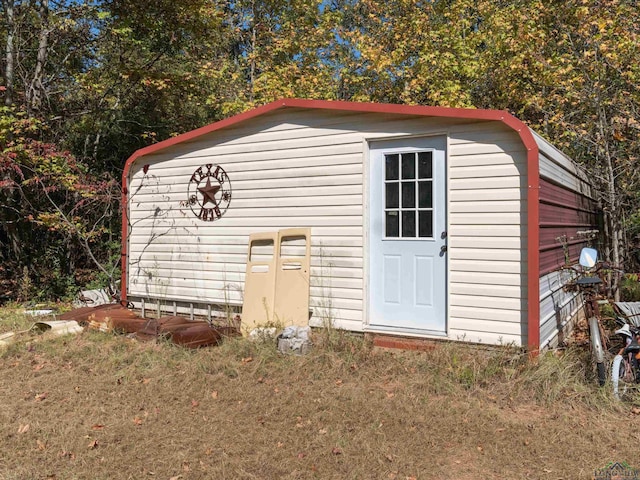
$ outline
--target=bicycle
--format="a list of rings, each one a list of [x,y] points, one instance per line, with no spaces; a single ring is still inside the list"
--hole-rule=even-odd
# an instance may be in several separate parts
[[[568,288],[575,287],[582,293],[584,303],[585,315],[589,328],[589,339],[592,361],[595,363],[598,383],[601,387],[605,385],[607,376],[605,362],[605,353],[606,349],[602,327],[600,323],[599,294],[599,289],[602,281],[597,274],[603,265],[598,262],[598,251],[592,248],[583,248],[580,255],[579,264],[580,268],[573,266],[563,267],[563,269],[569,268],[577,275],[577,279],[573,282],[567,285]]]
[[[640,345],[638,341],[640,338],[640,319],[636,318],[637,315],[625,310],[623,305],[629,305],[624,303],[614,303],[614,309],[616,313],[616,322],[622,327],[614,332],[623,339],[623,345],[619,350],[613,361],[611,371],[611,379],[614,397],[618,400],[632,388],[636,388],[640,383]]]

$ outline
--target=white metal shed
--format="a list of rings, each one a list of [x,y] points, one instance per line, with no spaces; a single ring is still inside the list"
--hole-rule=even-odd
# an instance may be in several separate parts
[[[567,322],[578,310],[576,299],[562,290],[563,279],[555,270],[581,246],[575,232],[596,225],[596,208],[591,189],[576,165],[516,118],[504,111],[290,99],[275,102],[136,151],[126,163],[123,175],[122,299],[168,310],[190,309],[201,313],[223,305],[241,307],[249,234],[294,227],[310,227],[312,234],[310,325],[320,325],[329,320],[338,328],[413,337],[440,338],[493,344],[510,343],[536,348],[557,342]],[[563,236],[570,240],[563,245],[555,240]]]

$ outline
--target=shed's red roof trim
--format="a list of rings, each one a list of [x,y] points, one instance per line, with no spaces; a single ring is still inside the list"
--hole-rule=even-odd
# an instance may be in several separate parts
[[[150,146],[138,150],[131,155],[125,164],[122,177],[123,185],[122,207],[123,211],[122,240],[122,299],[126,300],[128,212],[126,208],[127,202],[127,179],[131,166],[137,159],[170,147],[271,112],[285,108],[320,109],[325,110],[435,117],[458,118],[482,121],[500,121],[518,133],[527,151],[528,163],[528,270],[528,347],[534,351],[539,345],[539,230],[538,226],[539,208],[539,182],[538,147],[531,131],[524,123],[506,111],[497,110],[453,108],[411,105],[296,99],[281,99],[268,104],[185,133]]]
[[[519,120],[507,112],[499,110],[469,109],[412,105],[369,103],[337,101],[294,99],[281,99],[265,105],[199,128],[138,150],[127,160],[124,168],[123,177],[127,175],[131,165],[137,159],[143,156],[148,155],[178,144],[191,141],[199,137],[216,131],[283,108],[321,109],[325,110],[358,112],[365,113],[382,113],[404,115],[455,118],[462,118],[474,120],[499,121],[504,123],[518,132],[527,131],[537,150],[537,145],[526,126]]]

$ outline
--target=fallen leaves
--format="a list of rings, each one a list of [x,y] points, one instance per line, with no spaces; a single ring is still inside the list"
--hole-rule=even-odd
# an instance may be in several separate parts
[[[100,424],[94,424],[91,428],[91,430],[98,431],[100,431],[104,429],[104,425]]]
[[[24,434],[28,432],[30,428],[30,425],[28,424],[20,424],[17,433],[20,434]]]
[[[302,417],[298,416],[296,420],[296,424],[295,427],[298,428],[303,428],[303,427],[311,425],[312,421],[308,419],[305,421]]]
[[[91,450],[96,449],[98,446],[98,441],[95,439],[88,444],[87,448]]]
[[[211,394],[211,398],[215,400],[219,399],[218,398],[218,393],[217,391],[213,391]]]
[[[37,448],[38,450],[43,451],[47,449],[46,443],[39,439],[36,440]]]
[[[76,457],[74,453],[72,452],[63,450],[59,455],[59,457],[63,458],[67,458],[71,460],[75,460]]]
[[[131,421],[137,426],[141,426],[143,424],[143,420],[137,416]]]
[[[340,455],[344,452],[338,447],[333,447],[331,451],[332,454],[335,455]]]
[[[34,398],[35,400],[36,401],[43,401],[47,398],[48,394],[48,392],[42,392],[44,393],[36,394]]]

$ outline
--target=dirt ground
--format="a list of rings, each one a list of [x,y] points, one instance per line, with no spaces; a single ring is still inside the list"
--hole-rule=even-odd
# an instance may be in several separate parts
[[[0,479],[313,479],[556,479],[593,478],[594,471],[617,461],[639,467],[636,428],[640,421],[640,409],[630,403],[617,404],[585,374],[580,353],[550,354],[532,362],[515,350],[489,351],[447,344],[427,352],[385,351],[371,348],[364,340],[336,332],[320,334],[312,353],[303,357],[279,355],[272,342],[254,343],[235,338],[220,347],[191,351],[165,343],[141,343],[124,337],[86,331],[78,336],[60,338],[30,337],[0,351]]]

